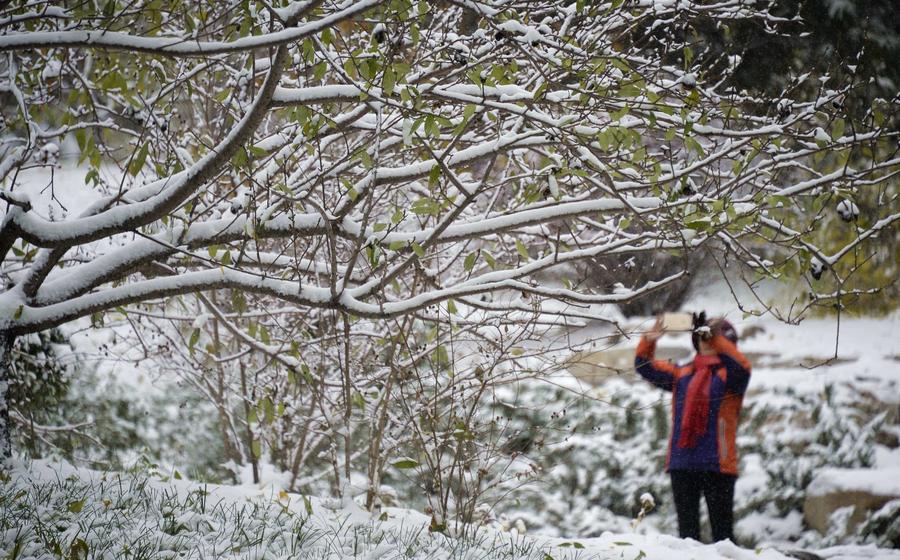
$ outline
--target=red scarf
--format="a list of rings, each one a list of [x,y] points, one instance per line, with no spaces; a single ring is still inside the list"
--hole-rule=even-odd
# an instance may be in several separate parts
[[[707,428],[710,404],[710,389],[713,372],[715,367],[720,361],[717,355],[706,356],[698,354],[693,361],[694,375],[688,385],[682,418],[680,437],[677,444],[679,448],[694,448],[705,433]]]

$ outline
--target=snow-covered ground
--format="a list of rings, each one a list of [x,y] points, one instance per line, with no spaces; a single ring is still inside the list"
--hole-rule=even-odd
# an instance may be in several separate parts
[[[483,528],[473,534],[452,536],[428,532],[429,517],[415,511],[393,508],[371,514],[351,502],[335,503],[264,488],[204,484],[145,473],[107,473],[74,468],[67,464],[40,462],[16,462],[4,477],[0,505],[0,547],[12,558],[51,558],[60,556],[76,558],[204,558],[415,559],[454,559],[458,558],[567,560],[608,559],[780,560],[794,557],[770,548],[746,550],[725,541],[709,546],[664,535],[605,534],[593,539],[545,538]],[[900,557],[900,552],[867,547],[835,547],[817,551],[821,558],[837,560],[888,560]]]
[[[90,557],[118,558],[127,553],[150,558],[393,558],[577,559],[789,559],[793,541],[805,531],[804,548],[825,559],[876,560],[900,559],[900,551],[879,549],[871,545],[818,547],[798,512],[781,517],[765,512],[751,512],[737,522],[737,533],[764,537],[756,549],[743,549],[729,542],[705,545],[662,533],[651,515],[635,532],[628,532],[628,519],[593,538],[557,532],[553,538],[529,527],[527,534],[501,530],[495,525],[478,529],[475,534],[448,536],[427,531],[431,519],[421,512],[390,507],[371,515],[351,501],[341,503],[284,493],[274,477],[265,477],[266,485],[221,486],[189,481],[150,469],[132,473],[107,473],[77,469],[66,464],[19,461],[3,479],[0,506],[0,549],[17,557],[49,557],[47,550],[81,554],[82,541]],[[694,301],[687,307],[726,315],[745,336],[740,348],[754,357],[754,371],[746,407],[779,406],[800,394],[817,398],[828,391],[838,403],[858,398],[860,392],[876,395],[879,403],[900,403],[897,335],[900,331],[900,317],[841,319],[838,358],[833,360],[837,330],[834,319],[809,319],[794,327],[770,319],[746,318],[723,305],[721,296],[716,306],[712,301]],[[869,468],[837,471],[817,484],[864,481],[875,490],[892,491],[897,485],[895,474],[900,466],[900,449],[875,444],[873,464]],[[762,454],[745,452],[736,503],[748,503],[770,483]],[[660,397],[635,377],[611,380],[653,400]],[[689,351],[687,337],[670,336],[664,344],[677,351]],[[742,434],[743,447],[756,435]],[[629,348],[635,343],[626,339],[619,344]]]

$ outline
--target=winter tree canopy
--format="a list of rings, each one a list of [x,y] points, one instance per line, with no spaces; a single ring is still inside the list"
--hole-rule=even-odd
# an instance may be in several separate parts
[[[741,57],[720,55],[692,31],[699,22],[725,32],[736,22],[749,22],[774,35],[793,21],[769,12],[766,2],[503,0],[311,0],[303,1],[91,0],[85,2],[3,3],[0,9],[0,85],[3,119],[0,155],[2,190],[0,329],[4,350],[18,337],[109,312],[166,318],[170,299],[197,293],[203,310],[225,325],[240,346],[309,376],[296,345],[300,332],[324,321],[335,334],[354,332],[384,342],[413,321],[439,329],[472,329],[491,322],[513,329],[528,324],[605,319],[594,304],[623,302],[681,280],[687,268],[634,285],[625,280],[607,293],[588,290],[576,279],[574,265],[599,256],[709,253],[718,265],[745,268],[749,278],[805,276],[813,301],[830,303],[882,287],[852,284],[853,274],[874,255],[878,236],[896,236],[898,153],[895,99],[877,99],[861,113],[847,111],[842,101],[862,84],[798,72],[775,99],[735,88],[729,80]],[[59,205],[54,194],[74,187],[54,178],[42,193],[24,190],[18,177],[33,167],[57,168],[66,145],[75,146],[92,197],[76,214]],[[203,321],[191,316],[183,350],[223,362],[242,350],[207,344]],[[852,233],[826,247],[813,232],[834,215]],[[354,381],[347,347],[337,396],[350,414]],[[389,352],[412,364],[439,349],[439,335],[423,348],[399,346]]]

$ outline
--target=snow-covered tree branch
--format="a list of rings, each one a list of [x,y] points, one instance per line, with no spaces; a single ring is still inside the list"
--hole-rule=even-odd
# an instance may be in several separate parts
[[[711,249],[730,255],[754,272],[777,277],[801,266],[832,270],[887,232],[896,232],[898,155],[897,100],[880,100],[863,114],[849,114],[840,103],[857,86],[806,75],[795,76],[781,98],[762,99],[729,86],[730,63],[709,63],[703,45],[684,38],[700,20],[722,27],[745,20],[773,29],[792,24],[757,3],[507,1],[422,2],[385,0],[280,2],[112,2],[6,7],[0,17],[4,135],[0,139],[2,292],[0,296],[0,329],[6,349],[19,336],[115,309],[124,314],[175,296],[231,290],[299,311],[387,321],[412,317],[449,325],[471,313],[503,316],[542,309],[562,320],[602,319],[588,305],[621,302],[679,280],[687,270],[605,293],[591,293],[568,282],[574,264],[601,256]],[[41,193],[24,188],[20,176],[35,168],[57,169],[70,146],[87,173],[90,200],[71,216],[54,194],[76,187],[54,177]],[[818,247],[811,234],[824,215],[844,204],[857,231],[839,247]],[[868,216],[858,216],[859,197],[878,201]],[[816,81],[815,96],[793,95],[799,85]],[[484,294],[519,294],[497,304]],[[212,308],[219,322],[235,309]],[[428,313],[438,303],[452,311]]]

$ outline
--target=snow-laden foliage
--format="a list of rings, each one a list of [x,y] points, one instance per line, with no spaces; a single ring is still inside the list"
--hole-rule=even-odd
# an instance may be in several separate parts
[[[12,347],[9,380],[10,384],[8,396],[9,403],[18,413],[16,417],[24,421],[25,417],[34,420],[34,415],[38,413],[39,423],[41,413],[56,406],[68,390],[69,381],[67,368],[62,358],[67,342],[63,334],[56,329],[19,338]]]
[[[821,394],[788,393],[776,399],[751,399],[747,417],[747,434],[742,439],[747,455],[764,473],[763,482],[736,504],[738,518],[760,514],[776,519],[785,519],[802,514],[807,488],[819,470],[828,467],[865,469],[874,466],[876,444],[898,428],[898,419],[889,417],[889,403],[865,391],[857,390],[851,383],[838,386],[827,385]],[[867,521],[848,534],[839,530],[823,536],[813,531],[791,536],[801,544],[813,545],[855,542],[889,543],[897,538],[897,527],[884,522],[884,511],[871,512]],[[752,521],[744,526],[744,538],[750,543],[770,538],[765,532],[755,533]],[[837,391],[845,393],[843,397],[835,397]],[[742,526],[738,520],[739,535]]]
[[[856,409],[853,403],[836,404],[830,396],[831,387],[824,395],[790,395],[778,406],[766,403],[752,405],[748,414],[750,426],[755,435],[769,435],[757,438],[747,451],[760,454],[760,461],[770,481],[765,490],[756,495],[746,507],[764,509],[782,516],[792,511],[802,511],[806,488],[812,480],[817,470],[825,466],[854,468],[873,466],[875,437],[885,420],[885,414],[870,415]]]
[[[890,501],[877,511],[870,516],[863,525],[862,524],[856,533],[864,540],[875,543],[881,546],[895,549],[900,548],[900,499]]]
[[[790,557],[771,548],[742,549],[729,542],[707,545],[666,536],[607,533],[596,539],[558,539],[535,537],[485,528],[472,535],[446,535],[428,530],[428,517],[408,510],[390,507],[379,513],[367,513],[352,504],[341,505],[285,492],[203,484],[144,471],[125,473],[73,470],[69,465],[43,462],[35,464],[11,463],[0,477],[0,549],[12,558],[140,558],[148,560],[222,558],[374,559],[435,560],[619,560],[626,557],[677,560],[688,557],[716,560],[755,558],[762,560],[785,560]],[[892,559],[891,550],[845,546],[821,551],[824,557],[836,560]]]
[[[297,487],[327,481],[335,494],[348,495],[361,472],[371,508],[388,468],[414,471],[433,502],[435,529],[454,511],[466,519],[475,513],[479,491],[499,487],[506,472],[495,450],[505,431],[476,417],[497,387],[534,374],[542,366],[533,341],[549,326],[615,319],[595,304],[626,302],[687,277],[691,253],[710,251],[713,265],[779,278],[797,270],[831,282],[814,301],[840,304],[858,267],[838,264],[864,262],[900,219],[891,182],[898,170],[894,100],[878,100],[860,114],[844,111],[841,101],[858,84],[798,73],[777,98],[755,96],[726,86],[732,65],[709,63],[707,46],[690,38],[699,23],[725,28],[738,21],[778,33],[784,21],[763,2],[479,1],[344,0],[215,2],[108,1],[71,4],[15,4],[0,19],[5,132],[0,141],[2,292],[0,296],[0,359],[16,338],[85,317],[130,328],[129,360],[164,360],[213,405],[226,456],[257,471],[265,457],[282,466]],[[579,262],[669,251],[685,264],[637,282],[585,287],[574,272]],[[818,247],[811,234],[839,200],[854,201],[864,191],[879,204],[861,208],[854,234],[835,246]],[[74,186],[60,165],[69,159],[89,168],[77,205],[62,202]],[[23,180],[35,168],[50,176],[39,186]],[[8,425],[0,413],[0,442]]]
[[[16,101],[7,124],[2,248],[11,282],[2,299],[7,331],[14,336],[108,309],[187,292],[231,287],[299,306],[377,318],[405,315],[449,299],[472,302],[487,290],[516,289],[537,297],[582,302],[623,300],[634,293],[588,294],[542,286],[534,275],[559,265],[602,254],[666,249],[687,251],[717,238],[753,267],[777,275],[777,269],[742,241],[759,235],[809,254],[830,268],[862,241],[895,224],[891,198],[885,199],[877,220],[844,248],[828,255],[803,242],[803,233],[764,211],[840,187],[848,198],[858,189],[878,190],[896,169],[891,130],[885,130],[884,102],[857,120],[837,108],[847,86],[825,84],[814,99],[783,99],[774,113],[764,109],[769,102],[719,88],[721,70],[696,66],[694,49],[671,31],[689,29],[694,16],[724,25],[739,18],[776,26],[779,20],[760,7],[658,2],[626,9],[618,2],[462,3],[458,6],[370,0],[356,3],[298,2],[279,8],[249,2],[234,10],[216,2],[186,13],[181,3],[80,5],[70,10],[52,7],[9,17],[0,47],[7,52],[5,87]],[[56,164],[61,140],[75,136],[80,157],[95,169],[88,177],[97,198],[74,215],[16,189],[16,171],[25,166]],[[847,157],[856,150],[870,154],[867,163],[818,171],[817,153]],[[105,157],[121,166],[126,175],[111,183],[102,166]]]
[[[146,472],[120,473],[85,473],[43,464],[23,465],[3,474],[0,483],[0,547],[14,558],[143,558],[147,559],[184,558],[296,558],[301,559],[378,558],[390,551],[408,559],[444,558],[449,560],[489,554],[496,559],[545,558],[537,544],[503,535],[484,536],[468,539],[453,539],[430,533],[417,516],[404,523],[383,523],[353,511],[328,510],[320,500],[284,493],[262,493],[185,482]]]
[[[553,383],[535,380],[519,385],[518,389],[505,395],[495,413],[508,416],[513,427],[506,451],[519,457],[515,469],[522,474],[506,483],[507,493],[491,514],[507,526],[514,527],[520,520],[528,531],[542,534],[595,536],[607,531],[638,530],[676,532],[675,513],[668,476],[664,471],[671,403],[660,392],[644,387],[640,381],[610,380],[593,389],[556,376]],[[897,509],[896,501],[885,505],[848,534],[837,532],[824,536],[802,525],[802,516],[807,487],[819,470],[830,467],[866,469],[873,466],[876,444],[899,429],[896,417],[889,421],[887,404],[847,383],[836,388],[828,385],[824,394],[791,391],[775,393],[772,389],[751,391],[740,430],[741,471],[747,482],[740,481],[735,504],[736,535],[739,543],[751,547],[762,543],[814,547],[852,543],[870,543],[890,546],[897,541],[898,525],[889,514]],[[655,507],[639,525],[635,523],[645,491],[653,495]],[[839,399],[835,392],[846,393]]]
[[[196,320],[180,333],[169,322],[135,317],[144,324],[147,343],[166,345],[170,350],[154,360],[142,360],[141,367],[173,373],[186,384],[186,392],[205,396],[217,418],[217,436],[224,450],[221,459],[237,466],[251,464],[255,480],[266,465],[283,474],[289,489],[317,494],[366,492],[368,506],[397,501],[391,485],[402,485],[404,503],[421,495],[421,508],[434,510],[438,526],[450,514],[469,521],[483,504],[482,492],[491,491],[496,495],[500,483],[508,476],[506,460],[497,450],[510,427],[483,416],[483,408],[491,402],[495,387],[531,375],[542,351],[529,348],[522,329],[510,329],[491,322],[458,325],[455,329],[431,327],[425,331],[420,323],[410,320],[397,324],[388,342],[370,335],[378,329],[377,323],[359,319],[353,327],[362,333],[330,340],[325,336],[293,342],[286,351],[286,358],[304,358],[299,369],[284,365],[282,353],[260,353],[264,359],[240,353],[242,339],[219,332],[222,346],[242,358],[216,362],[190,344],[179,344],[177,336],[200,331],[196,347],[207,343],[207,334]],[[348,364],[354,379],[344,384],[344,364]],[[537,321],[535,313],[520,319],[523,326]],[[391,346],[391,341],[405,349],[406,357]],[[263,327],[251,319],[250,332]],[[125,357],[134,339],[127,337]],[[345,386],[353,392],[345,402]]]
[[[20,406],[12,402],[13,444],[30,457],[52,457],[90,464],[96,468],[119,470],[138,464],[157,464],[176,465],[187,473],[231,481],[235,480],[223,465],[222,441],[217,437],[214,407],[200,394],[189,390],[168,375],[153,378],[142,370],[111,371],[101,358],[86,354],[83,349],[78,352],[76,365],[70,369],[71,375],[77,376],[77,383],[67,383],[51,404],[44,404],[40,408]]]
[[[612,381],[599,388],[587,388],[561,376],[553,378],[557,383],[538,381],[520,384],[515,391],[505,391],[491,413],[509,418],[510,430],[507,452],[520,456],[516,470],[521,474],[505,483],[507,494],[496,506],[496,515],[513,523],[521,518],[528,530],[544,534],[597,536],[606,531],[628,531],[641,508],[640,495],[651,493],[658,509],[652,516],[655,523],[659,511],[673,513],[669,497],[669,481],[664,469],[670,415],[667,404],[654,392],[638,390],[629,383]]]

